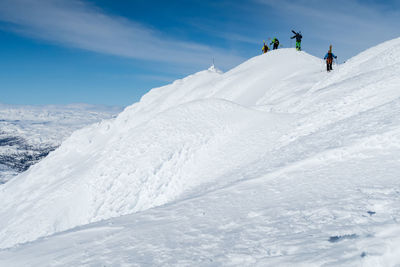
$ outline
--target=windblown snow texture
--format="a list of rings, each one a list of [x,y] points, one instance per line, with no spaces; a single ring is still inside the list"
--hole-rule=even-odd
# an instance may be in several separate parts
[[[395,39],[363,52],[328,74],[322,60],[293,49],[279,49],[251,59],[225,74],[213,68],[195,74],[164,87],[153,89],[138,102],[124,110],[117,118],[76,131],[57,149],[39,163],[0,188],[0,247],[9,249],[0,251],[0,265],[28,266],[49,265],[55,266],[76,265],[190,265],[230,265],[263,266],[295,265],[392,266],[398,262],[400,203],[399,157],[400,153],[400,39]]]

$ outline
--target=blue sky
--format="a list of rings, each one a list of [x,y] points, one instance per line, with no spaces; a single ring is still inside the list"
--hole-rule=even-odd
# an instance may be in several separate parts
[[[247,1],[165,0],[34,0],[1,0],[0,8],[0,102],[11,104],[63,104],[84,102],[93,104],[128,105],[137,101],[151,88],[167,84],[174,80],[208,68],[214,59],[217,67],[225,71],[260,53],[263,40],[277,36],[285,48],[295,45],[290,41],[291,30],[301,30],[303,34],[303,49],[312,55],[323,57],[331,43],[336,55],[343,61],[376,44],[399,36],[400,1],[350,0],[327,1],[323,0],[253,0]]]

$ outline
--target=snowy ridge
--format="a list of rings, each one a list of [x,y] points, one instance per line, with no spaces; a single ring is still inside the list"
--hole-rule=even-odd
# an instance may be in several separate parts
[[[115,119],[77,131],[44,160],[0,189],[0,247],[6,248],[78,226],[111,218],[12,249],[0,252],[0,263],[37,264],[51,261],[53,265],[108,264],[112,265],[135,264],[142,265],[179,264],[224,264],[254,266],[286,264],[325,265],[381,264],[397,260],[390,249],[399,242],[386,242],[397,231],[400,217],[400,200],[398,174],[400,147],[400,75],[400,39],[395,39],[363,52],[327,75],[323,70],[323,61],[293,49],[283,49],[253,58],[224,74],[212,68],[195,74],[164,87],[153,89],[137,103],[127,108]],[[67,241],[78,244],[62,255],[54,247]],[[47,251],[43,257],[28,256],[24,258],[18,255],[34,255],[35,251]],[[88,251],[84,259],[80,255],[82,250]],[[385,226],[391,226],[393,230],[384,232]]]
[[[293,70],[286,68],[286,62],[280,60],[280,55],[286,60],[294,56],[298,57],[297,64],[293,64],[293,69],[302,66],[311,71],[317,71],[319,60],[304,53],[297,54],[294,50],[288,49],[273,53],[268,57],[260,56],[249,60],[225,75],[213,68],[195,74],[164,87],[154,89],[144,96],[140,102],[127,108],[113,121],[105,121],[76,132],[57,150],[50,155],[39,164],[20,176],[15,183],[20,189],[12,190],[13,183],[8,184],[0,196],[4,204],[0,209],[7,213],[24,203],[29,212],[20,209],[20,215],[10,216],[0,222],[0,237],[4,244],[29,241],[41,236],[68,229],[75,226],[134,212],[164,204],[176,199],[181,194],[197,185],[205,183],[218,182],[218,177],[230,174],[233,169],[255,160],[267,152],[272,141],[286,131],[277,129],[286,129],[288,124],[275,123],[281,120],[286,120],[287,115],[281,115],[272,125],[269,116],[226,101],[238,102],[243,105],[254,105],[258,98],[264,96],[266,84],[272,86],[288,76],[293,78]],[[232,158],[227,165],[225,159],[246,148],[247,143],[248,152],[237,158]],[[8,235],[8,227],[18,228],[19,237]],[[244,122],[254,117],[254,133],[250,132],[252,124]],[[50,200],[54,209],[44,208]],[[231,182],[237,176],[233,176],[223,183]],[[210,157],[210,152],[217,153],[218,157]],[[243,143],[237,143],[236,138],[244,139]],[[31,231],[31,225],[36,225],[36,231]],[[277,71],[277,64],[281,64],[280,69],[286,71]],[[227,167],[223,168],[218,165],[221,161]],[[235,124],[244,125],[239,130]],[[249,136],[239,133],[249,131]],[[304,75],[304,71],[299,71],[298,76]],[[199,99],[207,99],[202,102],[195,102]],[[26,220],[30,220],[30,226],[26,225]],[[226,150],[234,144],[233,150]],[[222,112],[230,106],[228,112]],[[261,74],[254,69],[262,70]],[[236,119],[243,117],[242,122]],[[248,140],[251,135],[257,136]],[[60,183],[64,186],[53,186]],[[229,134],[233,135],[230,142]],[[184,143],[187,138],[190,142]]]

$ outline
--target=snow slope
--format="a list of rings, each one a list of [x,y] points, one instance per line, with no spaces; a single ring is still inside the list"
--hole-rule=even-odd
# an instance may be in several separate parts
[[[93,222],[100,221],[0,252],[0,263],[19,266],[34,265],[170,265],[234,265],[259,266],[283,264],[328,265],[382,265],[399,262],[395,252],[399,239],[390,239],[398,230],[400,195],[399,191],[400,113],[400,39],[395,39],[368,50],[340,66],[332,73],[324,73],[322,61],[303,52],[284,49],[253,58],[224,74],[213,68],[151,91],[139,102],[129,107],[115,119],[76,132],[44,160],[0,189],[0,246],[4,248]]]

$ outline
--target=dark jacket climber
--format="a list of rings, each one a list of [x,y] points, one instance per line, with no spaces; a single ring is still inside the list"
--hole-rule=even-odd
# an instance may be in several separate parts
[[[301,49],[301,41],[302,37],[301,32],[300,30],[298,33],[292,30],[292,31],[295,35],[292,37],[290,38],[292,39],[296,38],[296,48],[299,52]]]
[[[277,38],[273,38],[271,43],[269,44],[272,45],[273,45],[273,50],[279,49],[278,48],[279,44],[279,40]]]
[[[337,59],[337,55],[336,57],[332,52],[332,45],[331,45],[328,52],[327,53],[324,58],[326,60],[327,66],[327,70],[329,73],[332,69],[333,58]]]

